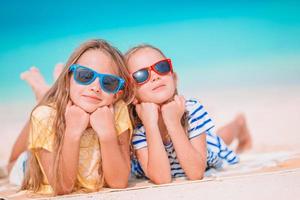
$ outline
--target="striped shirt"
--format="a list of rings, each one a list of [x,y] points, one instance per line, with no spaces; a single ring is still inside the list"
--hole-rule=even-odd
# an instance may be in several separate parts
[[[220,137],[215,134],[215,127],[211,119],[208,115],[203,106],[200,102],[194,99],[186,100],[186,110],[188,113],[188,129],[187,133],[189,140],[206,133],[207,149],[207,168],[214,168],[218,169],[222,167],[224,160],[229,164],[234,164],[238,162],[238,158],[234,152],[229,149]],[[169,144],[165,145],[165,149],[167,153],[171,168],[172,177],[180,177],[185,176],[184,170],[181,167],[177,157],[175,149],[171,141]],[[147,142],[145,129],[142,125],[135,128],[132,141],[134,149],[136,150],[147,147]],[[146,177],[139,163],[136,159],[133,159],[132,164],[132,172],[138,177]]]

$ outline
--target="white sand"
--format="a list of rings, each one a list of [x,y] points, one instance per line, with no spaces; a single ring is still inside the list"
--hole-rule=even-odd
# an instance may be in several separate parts
[[[85,198],[82,196],[66,196],[62,199],[69,199],[76,200],[83,199],[108,199],[112,200],[151,199],[168,199],[175,200],[184,199],[189,200],[200,199],[221,200],[219,199],[229,200],[236,199],[251,200],[255,199],[256,200],[276,199],[280,200],[289,199],[298,199],[300,192],[299,190],[300,186],[300,169],[296,170],[291,170],[280,172],[260,174],[230,178],[205,182],[196,182],[179,185],[176,185],[164,187],[158,187],[135,190],[105,193],[85,195]],[[56,199],[60,199],[63,197],[57,197]]]

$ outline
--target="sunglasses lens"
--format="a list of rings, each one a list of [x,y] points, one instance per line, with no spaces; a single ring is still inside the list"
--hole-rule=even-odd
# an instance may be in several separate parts
[[[76,81],[77,81],[83,84],[89,84],[92,80],[93,82],[94,76],[94,72],[91,70],[86,68],[82,68],[80,67],[76,69],[76,72],[74,76],[75,76]]]
[[[118,79],[118,77],[107,75],[105,75],[102,80],[101,85],[104,90],[108,92],[112,93],[116,92],[120,84],[120,79]]]
[[[166,73],[169,73],[171,71],[171,67],[168,61],[162,61],[160,62],[155,65],[155,70],[159,72],[160,73],[164,73],[162,74]]]
[[[134,73],[133,72],[133,76],[134,80],[138,83],[142,83],[145,82],[148,78],[149,77],[149,73],[148,70],[144,69],[138,71]]]

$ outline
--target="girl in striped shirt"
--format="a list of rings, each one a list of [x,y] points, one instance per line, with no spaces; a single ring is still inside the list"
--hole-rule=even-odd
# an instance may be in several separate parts
[[[191,180],[195,180],[202,179],[207,168],[221,168],[224,162],[230,164],[234,164],[238,162],[238,158],[236,154],[227,147],[234,139],[238,139],[239,144],[237,150],[242,151],[251,147],[251,139],[243,115],[237,116],[235,120],[218,131],[215,130],[214,124],[201,103],[195,99],[190,99],[186,100],[183,96],[178,95],[177,88],[177,76],[173,69],[171,61],[157,48],[150,45],[140,45],[129,50],[125,55],[128,68],[136,87],[135,88],[136,98],[131,109],[131,115],[134,126],[134,131],[132,142],[135,157],[132,168],[135,175],[146,177],[156,184],[169,183],[173,177],[180,177],[184,176]]]

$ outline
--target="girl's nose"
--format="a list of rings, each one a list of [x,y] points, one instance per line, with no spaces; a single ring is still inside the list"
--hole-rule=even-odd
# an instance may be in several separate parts
[[[100,93],[101,91],[101,87],[99,78],[96,78],[90,85],[90,90],[96,93]]]
[[[156,71],[151,70],[150,76],[152,76],[150,78],[151,82],[152,82],[156,81],[160,79],[160,75],[155,72]]]

